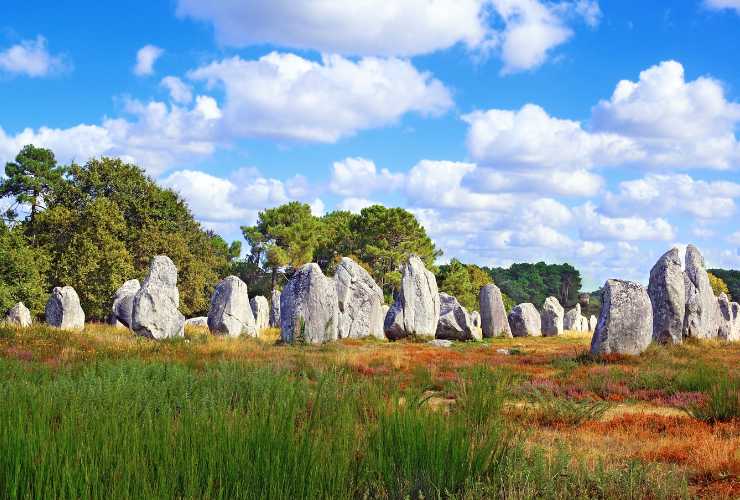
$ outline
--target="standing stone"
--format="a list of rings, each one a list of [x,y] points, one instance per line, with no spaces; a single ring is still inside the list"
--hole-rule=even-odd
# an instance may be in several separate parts
[[[208,328],[208,321],[207,323],[208,318],[204,316],[197,317],[191,318],[186,320],[184,324],[185,327],[198,328]]]
[[[302,342],[317,344],[338,339],[339,308],[334,279],[325,277],[317,263],[310,263],[302,266],[291,278],[283,290],[281,296],[281,338],[285,343]]]
[[[111,310],[110,323],[114,325],[118,325],[131,329],[134,297],[141,287],[138,279],[133,279],[125,282],[115,293]]]
[[[479,312],[478,311],[474,311],[470,313],[472,322],[475,327],[481,328],[481,317]]]
[[[385,335],[390,339],[394,340],[409,336],[430,337],[435,335],[440,311],[439,295],[435,275],[427,270],[419,257],[412,255],[404,266],[400,292],[394,304],[390,309],[385,319],[384,326]]]
[[[581,332],[589,332],[589,319],[584,316],[581,316]]]
[[[136,294],[133,301],[131,328],[136,335],[154,339],[164,339],[184,336],[184,325],[185,319],[179,310],[179,292],[177,286],[177,269],[169,257],[161,255],[153,258],[150,263],[149,274]]]
[[[280,291],[274,289],[271,294],[270,310],[269,319],[269,326],[272,328],[280,328]]]
[[[65,286],[63,287],[55,287],[46,305],[45,312],[46,322],[51,326],[68,330],[84,330],[85,314],[81,307],[78,295],[72,286]]]
[[[595,355],[608,354],[622,354],[637,355],[643,352],[651,343],[653,331],[652,318],[652,305],[646,289],[638,283],[627,281],[609,279],[606,283],[603,290],[602,307],[596,330],[592,338],[591,353]]]
[[[30,311],[22,302],[17,302],[8,312],[6,316],[6,323],[19,327],[25,328],[31,326],[32,322],[32,319]]]
[[[570,331],[574,331],[581,332],[583,326],[582,322],[581,305],[577,303],[575,307],[567,311],[564,316],[564,329]]]
[[[597,319],[595,315],[591,315],[589,319],[589,332],[594,332],[596,328],[598,320]]]
[[[481,325],[484,338],[490,338],[500,336],[511,338],[512,334],[508,321],[500,290],[497,286],[491,283],[481,288],[479,295]]]
[[[563,334],[564,322],[564,310],[557,299],[557,298],[551,296],[546,299],[544,303],[541,315],[542,331],[542,336],[557,336]]]
[[[253,337],[257,336],[258,332],[249,299],[247,285],[236,276],[231,275],[225,278],[219,282],[214,291],[208,313],[208,326],[211,332],[217,335],[226,335],[232,337],[238,337],[243,334]]]
[[[686,304],[686,309],[684,320],[683,336],[704,339],[717,337],[719,328],[719,306],[710,284],[703,257],[697,248],[689,244],[686,250],[684,279]]]
[[[482,339],[482,332],[478,328],[474,326],[469,313],[459,302],[456,298],[445,293],[439,293],[440,307],[440,315],[435,336],[436,339],[465,341]]]
[[[653,316],[653,341],[661,343],[670,343],[677,344],[682,342],[684,323],[684,317],[686,309],[686,289],[679,251],[676,247],[662,255],[651,270],[648,291],[652,306]]]
[[[256,328],[258,332],[268,327],[269,325],[269,304],[266,298],[262,296],[255,296],[250,300],[250,304],[254,319]]]
[[[718,303],[720,314],[718,333],[718,337],[723,340],[730,341],[740,340],[740,304],[734,302],[730,302],[726,294],[722,293],[718,299]]]
[[[382,290],[376,283],[367,271],[350,258],[343,256],[334,274],[339,310],[339,317],[338,334],[340,338],[358,338],[373,337],[384,340],[384,316],[383,312],[384,299]]]
[[[512,334],[515,337],[541,336],[541,320],[540,315],[534,305],[530,303],[523,303],[514,307],[508,317],[508,321],[510,325]]]

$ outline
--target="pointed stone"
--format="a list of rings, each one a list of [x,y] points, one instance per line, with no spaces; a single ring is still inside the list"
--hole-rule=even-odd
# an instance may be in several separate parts
[[[653,341],[661,343],[670,343],[677,344],[682,342],[686,304],[686,290],[679,251],[676,247],[661,256],[651,270],[648,291],[652,306],[653,316]]]
[[[132,329],[136,335],[154,339],[162,339],[180,337],[184,336],[184,325],[185,319],[179,310],[179,292],[177,286],[177,268],[169,257],[162,255],[154,257],[150,263],[149,274],[134,298],[132,312]]]
[[[411,256],[403,267],[403,273],[400,290],[397,299],[385,318],[384,329],[386,337],[392,340],[396,340],[407,336],[430,337],[435,336],[440,310],[439,295],[435,275],[427,270],[419,257]]]
[[[334,276],[339,306],[339,319],[338,334],[340,338],[359,338],[374,337],[380,339],[385,339],[383,306],[384,302],[383,292],[366,270],[350,258],[344,256],[338,265]]]
[[[686,306],[684,319],[683,336],[702,339],[717,338],[719,331],[719,306],[710,284],[703,257],[697,248],[689,244],[686,250],[684,279]]]
[[[239,277],[231,275],[225,278],[219,282],[214,291],[208,313],[208,325],[211,332],[216,335],[226,335],[232,337],[238,337],[242,335],[256,337],[258,332],[249,299],[247,286]]]

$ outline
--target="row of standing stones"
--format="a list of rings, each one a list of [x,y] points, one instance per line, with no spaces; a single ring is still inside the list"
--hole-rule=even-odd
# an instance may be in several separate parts
[[[138,280],[127,281],[114,295],[110,322],[130,329],[139,336],[160,339],[184,336],[184,325],[206,327],[216,335],[257,337],[268,326],[280,328],[282,340],[287,343],[302,342],[316,344],[343,338],[374,338],[396,340],[408,337],[433,337],[438,341],[463,341],[494,337],[557,336],[565,330],[594,332],[590,349],[593,354],[641,354],[651,342],[678,343],[686,337],[740,341],[740,306],[723,295],[714,297],[702,256],[696,247],[688,245],[683,269],[677,248],[666,252],[651,270],[648,289],[635,282],[610,279],[604,284],[600,317],[585,318],[578,305],[566,312],[555,297],[547,297],[540,311],[531,303],[519,304],[506,314],[500,290],[493,283],[482,287],[479,297],[480,311],[469,312],[452,296],[438,291],[435,277],[416,256],[411,256],[403,267],[400,291],[392,307],[385,306],[382,291],[365,269],[348,257],[342,258],[333,278],[326,277],[314,262],[297,269],[282,292],[273,292],[270,301],[260,295],[249,299],[247,285],[236,276],[230,276],[219,282],[212,297],[208,316],[186,320],[178,309],[177,268],[167,256],[152,258],[148,276],[141,285]],[[83,329],[85,317],[75,290],[66,286],[53,289],[45,311],[47,324],[64,329]],[[22,326],[31,325],[31,312],[20,302],[7,314],[6,321]]]

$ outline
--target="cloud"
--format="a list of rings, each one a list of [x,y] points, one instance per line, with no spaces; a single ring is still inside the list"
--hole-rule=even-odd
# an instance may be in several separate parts
[[[667,241],[675,238],[675,230],[668,221],[662,218],[647,219],[635,216],[627,217],[611,217],[598,213],[595,206],[591,201],[574,209],[575,218],[579,221],[581,238],[590,241]]]
[[[162,48],[152,45],[146,45],[137,51],[136,59],[136,63],[133,69],[134,74],[141,76],[150,75],[154,73],[154,65],[158,58],[162,55],[164,51]]]
[[[168,90],[171,100],[178,104],[189,104],[193,98],[192,91],[189,85],[182,81],[180,78],[172,76],[166,76],[161,80],[160,85],[164,87]]]
[[[201,220],[210,222],[225,221],[249,217],[247,211],[243,208],[237,206],[231,201],[235,196],[238,189],[234,183],[227,179],[223,179],[200,171],[189,170],[175,171],[161,180],[161,184],[178,192],[187,202],[194,215]]]
[[[530,103],[516,111],[497,109],[475,111],[462,117],[468,124],[467,145],[471,157],[482,166],[494,166],[499,169],[534,168],[565,169],[625,165],[662,167],[731,169],[740,165],[740,146],[735,135],[735,129],[740,121],[740,104],[727,101],[720,83],[706,76],[686,82],[682,65],[674,61],[666,61],[641,72],[638,82],[620,81],[609,100],[602,100],[593,109],[588,130],[580,122],[552,117],[543,108]]]
[[[740,0],[704,0],[704,5],[708,8],[714,10],[734,10],[740,14]]]
[[[379,172],[374,162],[365,158],[357,157],[355,158],[348,158],[333,163],[330,184],[330,189],[333,193],[344,196],[357,198],[365,194],[379,190],[388,192],[403,188],[404,174],[392,173],[387,169],[383,168]]]
[[[599,193],[603,185],[603,180],[600,176],[582,169],[574,170],[545,170],[524,168],[519,171],[483,167],[479,166],[470,176],[469,184],[477,186],[480,191],[501,192],[534,192],[547,195],[575,196],[590,197]]]
[[[226,95],[224,110],[225,126],[234,136],[249,137],[259,136],[331,143],[365,129],[395,124],[405,113],[414,112],[424,115],[440,115],[452,106],[451,95],[443,84],[426,73],[419,73],[407,60],[366,58],[355,62],[340,56],[323,56],[321,62],[314,62],[293,54],[285,54],[273,52],[256,60],[246,60],[235,57],[212,63],[188,73],[190,79],[206,81],[209,86],[223,85]]]
[[[359,213],[363,209],[380,203],[363,198],[351,197],[342,200],[336,207],[338,210],[342,210],[349,211],[353,213]]]
[[[51,55],[47,49],[47,42],[45,38],[39,35],[35,40],[25,40],[0,52],[0,73],[6,73],[12,75],[23,75],[35,78],[48,76],[65,71],[68,67],[63,57]]]
[[[727,241],[731,243],[731,244],[740,245],[740,231],[737,231],[729,236],[728,235]]]

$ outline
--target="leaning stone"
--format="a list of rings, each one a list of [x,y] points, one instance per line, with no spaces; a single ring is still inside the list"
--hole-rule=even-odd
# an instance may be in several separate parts
[[[125,282],[116,292],[113,299],[113,303],[111,308],[110,323],[114,325],[119,325],[130,329],[132,322],[133,302],[136,294],[141,287],[140,283],[138,279],[133,279]]]
[[[302,342],[317,344],[338,339],[339,308],[334,280],[325,276],[318,265],[314,263],[308,263],[298,269],[286,285],[281,294],[281,338],[285,343]]]
[[[400,289],[397,299],[385,318],[384,329],[386,337],[392,340],[396,340],[407,336],[430,337],[435,336],[440,310],[439,295],[435,275],[427,270],[419,257],[412,255],[404,266]]]
[[[231,275],[220,281],[216,287],[212,297],[208,313],[208,325],[211,332],[217,335],[226,335],[232,337],[238,337],[243,334],[252,337],[256,337],[258,332],[249,299],[247,286],[239,277]]]
[[[271,294],[270,306],[269,325],[272,328],[280,328],[280,291],[274,289]]]
[[[8,312],[6,316],[6,322],[11,325],[23,328],[29,327],[32,323],[32,319],[30,311],[22,302],[17,302]]]
[[[382,290],[367,271],[353,260],[347,257],[343,257],[338,265],[334,276],[339,308],[339,319],[338,334],[340,338],[359,338],[374,337],[380,339],[385,339],[383,326],[384,322],[384,299]]]
[[[646,289],[638,283],[627,281],[609,279],[606,283],[603,290],[602,307],[596,330],[592,338],[591,353],[595,355],[610,354],[620,354],[637,355],[645,351],[651,342],[653,330],[652,319],[652,305]]]
[[[580,332],[583,326],[581,318],[583,317],[581,313],[581,305],[577,303],[575,307],[565,312],[564,319],[564,330]]]
[[[439,293],[440,307],[440,315],[435,336],[438,339],[466,341],[471,340],[481,340],[482,336],[480,330],[474,326],[470,316],[465,308],[460,304],[456,298],[445,293]]]
[[[269,304],[266,298],[262,296],[255,296],[250,300],[250,304],[254,319],[257,331],[261,331],[269,326]]]
[[[500,289],[495,285],[491,283],[481,288],[479,295],[480,312],[482,332],[485,338],[491,338],[500,336],[510,338],[513,336],[508,321]]]
[[[661,256],[651,270],[648,291],[652,306],[653,316],[653,341],[661,343],[670,343],[677,344],[682,342],[683,331],[686,306],[686,289],[679,251],[676,247]]]
[[[530,303],[523,303],[514,307],[508,317],[509,322],[512,334],[515,337],[541,336],[541,318],[535,306]]]
[[[185,319],[179,310],[179,292],[177,286],[177,269],[169,257],[162,255],[153,258],[150,263],[149,274],[136,294],[133,302],[131,327],[136,335],[154,339],[162,339],[180,337],[184,336],[184,325]]]
[[[557,336],[563,333],[564,310],[557,299],[557,298],[551,296],[546,299],[544,303],[541,315],[542,329],[542,336]]]
[[[84,330],[85,314],[80,305],[79,297],[75,290],[70,286],[55,287],[46,305],[45,312],[46,322],[51,326],[68,330]]]
[[[191,318],[186,320],[184,324],[185,327],[198,328],[208,328],[207,317],[203,316]]]
[[[689,244],[686,250],[684,280],[686,305],[683,330],[683,336],[702,339],[717,338],[719,331],[719,306],[710,284],[703,257],[697,248]]]

